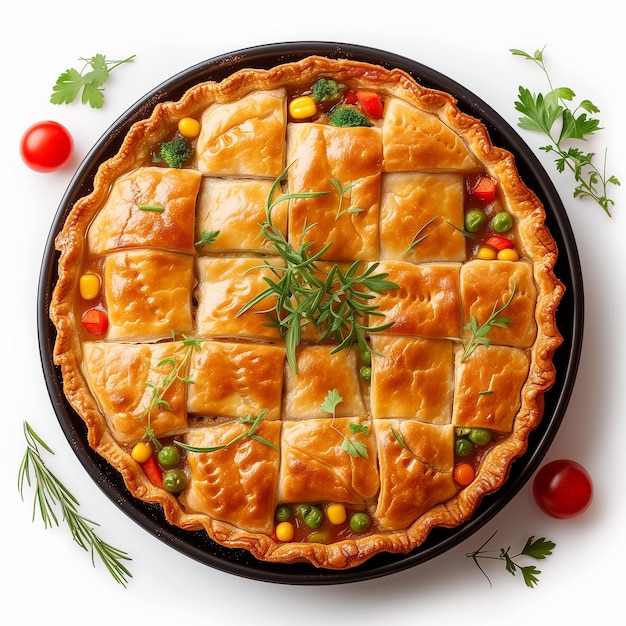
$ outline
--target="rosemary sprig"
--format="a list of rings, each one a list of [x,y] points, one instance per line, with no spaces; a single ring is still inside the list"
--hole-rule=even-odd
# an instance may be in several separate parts
[[[538,131],[547,136],[550,143],[539,148],[547,153],[556,153],[555,161],[557,172],[562,173],[567,167],[572,172],[576,184],[573,194],[574,198],[589,197],[601,206],[607,215],[611,216],[610,207],[614,205],[614,201],[608,197],[608,185],[621,185],[616,176],[606,176],[606,150],[602,170],[597,167],[593,161],[595,154],[583,151],[577,147],[565,147],[566,143],[572,141],[585,141],[591,135],[601,129],[598,119],[587,115],[599,113],[599,108],[588,99],[581,100],[575,109],[571,109],[567,103],[573,101],[575,94],[572,89],[565,87],[554,88],[543,58],[543,48],[532,54],[516,49],[510,49],[511,53],[534,62],[545,74],[550,90],[545,94],[533,94],[526,88],[519,86],[518,99],[513,105],[522,115],[517,124],[525,130]]]
[[[262,444],[274,449],[278,449],[278,446],[255,433],[265,415],[268,409],[263,409],[255,419],[250,415],[237,418],[241,423],[251,423],[250,429],[234,437],[226,443],[208,447],[201,447],[193,446],[177,441],[173,442],[178,446],[189,452],[200,453],[208,453],[221,450],[231,446],[245,438],[250,438]]]
[[[363,354],[370,351],[366,336],[368,332],[379,332],[388,328],[391,324],[369,327],[363,323],[367,316],[376,315],[382,316],[377,307],[367,303],[377,293],[398,288],[397,284],[386,280],[387,274],[374,274],[379,263],[370,264],[363,273],[358,273],[362,263],[356,260],[345,273],[336,263],[326,272],[317,263],[333,243],[327,242],[319,252],[309,255],[309,249],[314,242],[305,242],[306,234],[313,226],[305,226],[301,245],[296,249],[289,243],[280,229],[272,221],[272,211],[276,205],[287,200],[318,197],[329,192],[316,192],[284,194],[272,200],[286,171],[275,181],[268,196],[266,208],[266,219],[260,226],[262,236],[273,244],[284,265],[273,264],[266,259],[262,267],[269,268],[275,278],[264,277],[268,287],[245,304],[236,315],[242,314],[269,298],[275,298],[274,306],[264,311],[270,318],[270,324],[278,327],[285,340],[287,360],[293,372],[297,373],[296,350],[301,340],[302,328],[310,323],[323,333],[321,341],[333,337],[339,344],[334,352],[347,348],[356,343]],[[340,200],[346,188],[335,179],[333,186],[339,190]]]
[[[417,231],[407,249],[403,252],[401,256],[407,255],[413,252],[416,247],[423,241],[428,238],[429,234],[422,234],[430,224],[439,219],[439,216],[434,216],[429,220]]]
[[[464,326],[464,329],[471,330],[472,334],[469,340],[464,346],[464,350],[461,358],[461,362],[466,361],[469,357],[479,345],[490,346],[490,341],[487,336],[494,326],[507,329],[509,324],[514,323],[512,318],[500,315],[511,305],[517,289],[517,282],[515,281],[509,297],[501,307],[497,308],[497,302],[494,306],[492,312],[487,320],[479,327],[477,319],[473,314],[470,322]]]
[[[51,454],[55,453],[36,433],[25,420],[24,431],[27,447],[18,471],[18,489],[23,500],[25,484],[34,487],[33,522],[38,510],[45,527],[59,526],[59,519],[55,511],[56,506],[60,509],[63,521],[68,525],[74,541],[82,548],[91,553],[92,563],[95,567],[95,555],[97,555],[117,582],[125,587],[128,580],[132,575],[122,562],[131,560],[127,553],[106,543],[95,533],[94,528],[98,524],[82,516],[78,511],[79,502],[43,462],[39,447]]]
[[[343,439],[341,448],[352,457],[358,457],[369,458],[367,446],[363,443],[352,439],[342,433],[333,425],[336,417],[336,406],[344,401],[336,388],[329,391],[320,408],[324,411],[332,415],[331,428],[337,432]],[[369,436],[369,427],[355,423],[350,423],[349,427],[353,434],[362,433],[366,436]]]
[[[498,552],[483,549],[493,538],[497,531],[494,532],[478,549],[465,554],[467,557],[471,558],[488,581],[490,586],[492,586],[491,581],[479,563],[479,559],[490,559],[504,561],[506,571],[514,576],[519,569],[527,586],[533,588],[538,582],[538,577],[541,572],[533,565],[528,565],[522,566],[517,560],[521,557],[528,557],[537,560],[542,560],[551,554],[556,544],[543,538],[535,539],[533,536],[529,537],[523,549],[518,553],[514,555],[510,555],[511,546],[505,548],[500,548]]]
[[[344,197],[349,190],[355,185],[351,184],[346,186],[337,178],[333,177],[328,180],[337,192],[339,196],[339,200],[336,213],[335,220],[339,219],[343,214],[348,213],[359,213],[363,211],[363,208],[354,207],[350,207],[344,210],[342,209]]]

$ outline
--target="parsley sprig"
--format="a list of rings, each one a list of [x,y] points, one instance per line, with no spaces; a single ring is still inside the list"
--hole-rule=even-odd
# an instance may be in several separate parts
[[[336,407],[344,400],[337,389],[334,389],[329,391],[321,406],[322,410],[332,415],[332,423],[331,427],[343,438],[341,448],[351,456],[356,458],[360,456],[364,458],[368,458],[368,450],[366,444],[351,438],[340,432],[334,425],[334,421],[336,417]],[[369,427],[365,425],[359,424],[353,422],[348,426],[353,434],[361,433],[369,437]]]
[[[107,81],[112,70],[123,64],[132,62],[136,55],[132,55],[122,60],[108,60],[104,54],[97,54],[89,58],[79,57],[79,61],[84,61],[83,69],[70,68],[61,73],[53,87],[50,102],[54,104],[68,104],[74,101],[82,91],[81,104],[88,104],[93,108],[102,108],[104,101],[104,90],[103,85]]]
[[[62,519],[67,525],[75,542],[82,548],[91,553],[92,563],[95,567],[95,554],[99,557],[116,581],[125,587],[131,574],[122,561],[131,560],[127,553],[102,540],[93,528],[99,525],[78,513],[79,502],[46,465],[41,456],[40,448],[51,454],[55,453],[37,434],[28,422],[24,422],[24,433],[27,445],[18,473],[18,489],[23,500],[26,485],[34,487],[33,521],[38,511],[46,529],[60,525],[55,509],[60,509]]]
[[[377,307],[369,303],[377,293],[399,288],[396,284],[386,279],[387,273],[374,274],[379,263],[369,264],[364,271],[360,272],[362,262],[356,261],[345,271],[336,263],[327,272],[317,264],[333,243],[328,241],[317,253],[309,254],[313,241],[304,241],[312,226],[305,226],[301,244],[297,247],[292,246],[283,233],[273,222],[272,212],[279,203],[293,199],[312,198],[328,194],[328,192],[286,193],[274,199],[281,181],[286,174],[288,167],[274,182],[267,199],[265,221],[260,225],[261,235],[273,245],[284,264],[276,264],[265,258],[263,267],[269,268],[274,278],[264,277],[268,287],[249,301],[239,310],[238,316],[270,298],[275,298],[275,304],[264,312],[270,316],[269,324],[278,327],[285,340],[287,360],[293,372],[297,372],[296,350],[301,340],[303,326],[311,324],[322,333],[321,341],[332,338],[339,343],[333,353],[357,344],[363,354],[370,352],[366,337],[368,332],[379,332],[389,328],[391,324],[370,327],[365,324],[369,316],[382,316]],[[339,193],[341,203],[346,188],[336,180],[331,184]],[[339,206],[338,215],[342,212]]]
[[[510,555],[511,547],[504,548],[500,548],[498,552],[490,550],[485,550],[485,546],[493,539],[497,531],[494,532],[478,549],[465,554],[467,557],[471,558],[489,582],[491,587],[491,581],[479,563],[479,559],[486,559],[499,560],[504,562],[506,571],[515,576],[517,570],[522,574],[525,584],[532,589],[538,582],[538,577],[541,572],[535,565],[521,565],[519,561],[520,557],[526,557],[538,560],[542,560],[552,554],[556,544],[543,538],[535,539],[534,536],[529,537],[523,549],[518,553],[514,555]]]
[[[576,183],[573,194],[574,198],[589,197],[601,206],[607,215],[611,216],[610,209],[615,203],[608,195],[609,185],[620,185],[618,178],[606,174],[606,150],[601,170],[594,162],[595,154],[567,144],[572,141],[584,141],[601,129],[598,118],[590,116],[599,112],[599,108],[588,99],[581,100],[574,109],[567,105],[573,102],[576,94],[571,88],[565,87],[554,88],[543,58],[543,48],[531,54],[518,49],[510,49],[511,53],[534,62],[545,73],[550,89],[546,94],[539,93],[533,94],[529,89],[519,86],[518,99],[515,103],[515,108],[524,115],[519,119],[518,124],[522,129],[541,132],[549,138],[550,144],[540,147],[544,152],[556,154],[555,162],[557,171],[562,174],[567,167],[573,175]]]

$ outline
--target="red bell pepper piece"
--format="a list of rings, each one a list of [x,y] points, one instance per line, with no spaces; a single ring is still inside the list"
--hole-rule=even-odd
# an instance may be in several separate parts
[[[492,235],[485,240],[485,244],[494,248],[498,250],[501,250],[509,248],[513,248],[513,242],[509,239],[505,237],[498,235]]]
[[[472,191],[473,195],[482,202],[489,203],[494,201],[496,193],[496,182],[492,179],[486,176],[480,176],[478,179]]]
[[[91,335],[102,335],[105,333],[108,326],[108,317],[106,313],[99,309],[88,309],[83,315],[81,320],[84,327]]]
[[[346,104],[356,104],[357,102],[357,97],[356,93],[352,90],[351,90],[346,93],[344,100],[345,105]]]
[[[376,92],[367,90],[357,90],[356,96],[363,113],[367,116],[373,119],[379,119],[383,117],[383,104],[379,96]]]
[[[163,487],[163,482],[162,473],[155,458],[152,455],[148,460],[141,464],[142,469],[152,484],[158,487]]]

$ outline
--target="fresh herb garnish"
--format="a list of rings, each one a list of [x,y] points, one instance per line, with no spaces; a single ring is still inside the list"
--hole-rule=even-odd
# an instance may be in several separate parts
[[[146,418],[147,423],[146,428],[146,436],[155,446],[159,450],[163,447],[158,440],[152,428],[151,423],[152,412],[156,409],[160,409],[171,410],[171,405],[165,398],[168,391],[175,382],[179,381],[185,384],[191,384],[194,382],[181,374],[190,357],[192,350],[200,350],[202,341],[192,337],[182,336],[182,342],[185,349],[182,357],[179,362],[173,355],[157,363],[157,367],[171,366],[171,371],[163,377],[159,384],[155,384],[147,381],[143,384],[152,389],[151,402],[147,409],[142,413],[141,418]],[[172,330],[172,340],[175,340],[175,334]]]
[[[97,54],[89,58],[81,57],[77,60],[86,62],[81,70],[71,68],[60,74],[53,88],[50,100],[51,104],[68,104],[74,101],[82,91],[81,104],[88,104],[93,108],[102,108],[104,101],[103,85],[108,79],[111,71],[122,64],[132,62],[136,55],[132,55],[124,60],[107,60],[105,55]]]
[[[533,565],[521,566],[517,560],[522,556],[531,558],[537,560],[542,560],[551,554],[556,545],[552,542],[542,538],[536,540],[533,536],[529,537],[522,551],[512,556],[510,554],[511,548],[500,548],[499,552],[484,550],[485,546],[492,540],[497,531],[494,532],[477,550],[467,553],[466,556],[472,559],[491,585],[491,581],[480,564],[478,559],[491,559],[504,561],[506,570],[514,576],[518,570],[522,573],[525,584],[532,589],[538,582],[538,577],[541,572]]]
[[[333,243],[328,241],[317,253],[309,255],[309,249],[314,243],[304,241],[311,226],[304,227],[302,243],[296,249],[289,243],[280,229],[272,221],[272,211],[278,203],[293,199],[312,198],[325,195],[330,192],[315,192],[283,194],[273,199],[287,168],[274,182],[267,199],[266,219],[260,226],[262,236],[273,245],[285,265],[276,265],[265,259],[263,267],[269,268],[276,279],[264,278],[268,287],[243,306],[237,315],[242,314],[269,298],[275,298],[275,305],[264,312],[271,316],[271,324],[278,327],[285,340],[287,360],[292,370],[297,373],[296,350],[300,342],[302,328],[310,323],[323,333],[321,340],[333,337],[339,344],[333,352],[348,348],[356,343],[363,354],[370,352],[366,337],[366,332],[378,332],[389,328],[391,324],[371,328],[362,323],[370,315],[382,316],[375,306],[366,303],[377,293],[399,288],[396,284],[386,280],[387,274],[374,274],[379,263],[373,263],[362,273],[358,273],[362,262],[356,261],[344,272],[336,263],[326,272],[316,264]]]
[[[461,362],[466,361],[469,357],[479,345],[490,346],[490,341],[487,336],[494,326],[506,329],[508,325],[514,322],[512,318],[500,315],[511,305],[517,289],[517,282],[515,282],[508,299],[501,307],[497,308],[497,302],[494,306],[492,312],[487,320],[479,327],[477,319],[473,314],[470,322],[464,326],[464,329],[471,330],[472,334],[469,340],[464,346],[464,350],[461,358]]]
[[[59,526],[59,520],[55,511],[56,506],[60,509],[63,521],[67,523],[75,542],[82,548],[91,553],[92,563],[95,567],[95,555],[97,554],[116,581],[125,587],[128,580],[132,575],[122,562],[131,560],[127,553],[112,546],[104,541],[95,533],[94,528],[98,524],[82,516],[78,511],[79,502],[50,470],[45,464],[41,456],[39,447],[54,455],[53,451],[36,433],[28,423],[24,421],[24,433],[27,445],[18,473],[18,489],[23,500],[25,484],[31,485],[31,471],[35,492],[33,510],[33,521],[38,510],[45,527]]]
[[[226,443],[214,446],[206,447],[201,447],[193,446],[177,441],[174,442],[176,445],[189,452],[200,453],[208,453],[221,450],[233,445],[245,438],[250,438],[262,444],[274,449],[278,449],[278,446],[266,439],[256,434],[256,430],[267,412],[267,409],[263,409],[256,418],[249,415],[238,418],[240,422],[247,424],[251,423],[250,429],[234,437]]]
[[[400,433],[393,427],[391,427],[391,431],[393,435],[397,441],[401,446],[403,448],[409,452],[413,453],[412,452],[411,450]]]
[[[212,245],[215,241],[220,233],[219,229],[215,231],[202,230],[200,240],[195,243],[195,247],[202,247]]]
[[[364,443],[351,439],[343,434],[334,426],[334,422],[336,415],[336,408],[343,400],[337,389],[334,389],[329,391],[321,406],[322,410],[332,415],[331,429],[332,427],[339,435],[343,437],[341,448],[351,456],[356,457],[360,456],[364,458],[368,458],[368,451],[367,447]],[[356,434],[361,433],[369,437],[369,426],[354,423],[350,423],[349,427],[352,433]]]
[[[154,205],[138,204],[137,207],[139,210],[151,212],[162,212],[164,211],[164,207],[159,205]]]
[[[404,256],[413,252],[417,245],[423,241],[428,238],[428,234],[422,234],[428,226],[439,218],[439,216],[434,216],[428,221],[417,231],[407,249],[403,252],[401,256]]]
[[[519,86],[518,99],[515,103],[515,108],[524,115],[517,122],[522,129],[541,132],[549,138],[550,144],[539,148],[547,153],[556,152],[556,169],[560,174],[568,167],[574,177],[576,184],[573,194],[574,198],[589,197],[601,206],[607,215],[611,215],[610,208],[615,203],[608,195],[608,185],[621,185],[616,176],[606,176],[606,150],[601,171],[593,161],[595,154],[583,151],[577,147],[566,147],[566,143],[573,140],[584,141],[591,135],[601,129],[598,119],[589,115],[599,113],[599,108],[588,99],[581,100],[575,108],[570,108],[567,103],[574,100],[575,94],[572,89],[565,87],[554,88],[543,58],[543,48],[532,54],[516,49],[510,49],[511,53],[533,62],[544,72],[551,90],[545,94],[535,94],[526,88]]]
[[[344,197],[349,190],[355,185],[351,184],[345,187],[342,182],[336,178],[330,178],[329,181],[335,189],[339,195],[339,200],[336,213],[335,220],[339,219],[344,213],[359,213],[363,211],[363,209],[356,207],[350,207],[344,210],[342,209]]]

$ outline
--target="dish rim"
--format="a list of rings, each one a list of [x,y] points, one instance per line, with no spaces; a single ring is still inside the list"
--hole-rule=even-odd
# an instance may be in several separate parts
[[[58,206],[44,250],[38,287],[37,322],[40,356],[47,389],[58,421],[75,454],[96,484],[122,511],[152,535],[191,558],[221,571],[264,582],[305,585],[321,585],[364,581],[402,571],[426,562],[452,548],[476,532],[495,516],[521,489],[541,463],[561,424],[574,386],[581,352],[584,321],[584,297],[581,267],[574,235],[564,206],[549,176],[532,151],[505,119],[480,98],[454,80],[419,62],[389,51],[357,44],[320,41],[301,41],[264,44],[240,49],[202,61],[170,77],[137,101],[117,119],[93,146],[74,174]],[[134,499],[127,491],[119,473],[88,446],[84,424],[65,399],[60,372],[53,362],[55,330],[48,314],[58,261],[54,240],[74,202],[91,191],[93,178],[99,164],[116,153],[127,131],[133,123],[149,116],[157,102],[178,100],[189,87],[205,80],[219,80],[244,67],[268,68],[278,64],[297,60],[314,54],[334,58],[344,57],[404,70],[422,85],[448,92],[455,97],[461,110],[479,119],[486,126],[493,143],[512,152],[522,179],[538,195],[546,210],[546,222],[560,250],[554,272],[567,287],[557,313],[557,323],[564,340],[554,357],[558,380],[546,394],[544,416],[539,426],[531,433],[527,452],[513,463],[506,483],[495,493],[485,497],[470,520],[453,529],[435,528],[423,544],[406,555],[379,554],[356,568],[338,571],[316,568],[309,564],[277,564],[258,561],[247,551],[223,547],[209,539],[204,531],[185,531],[167,523],[159,506]]]

